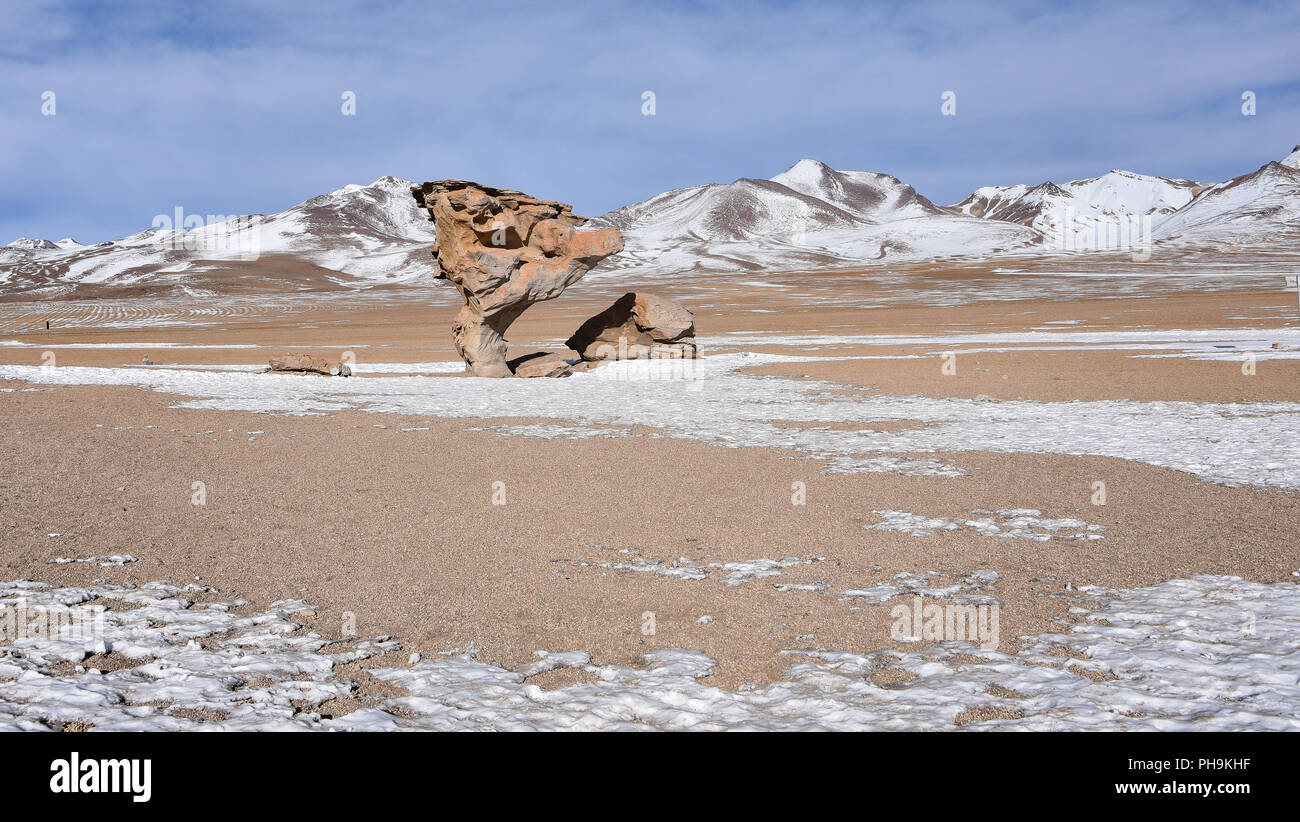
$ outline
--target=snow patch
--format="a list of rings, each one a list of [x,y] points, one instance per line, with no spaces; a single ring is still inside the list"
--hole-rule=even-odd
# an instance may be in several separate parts
[[[1037,541],[1062,540],[1102,540],[1105,526],[1090,524],[1074,518],[1044,518],[1041,511],[1034,509],[1010,509],[994,511],[976,509],[971,511],[975,518],[958,518],[928,517],[898,510],[878,510],[874,512],[882,521],[872,525],[864,526],[867,530],[903,532],[915,537],[929,536],[941,532],[969,530],[984,536],[1024,539]]]

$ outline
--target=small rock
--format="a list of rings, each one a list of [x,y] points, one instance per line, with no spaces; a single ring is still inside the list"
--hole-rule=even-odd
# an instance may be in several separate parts
[[[570,352],[568,356],[558,353],[536,352],[508,361],[507,365],[514,376],[527,378],[536,377],[568,377],[573,371],[573,364],[579,361],[578,354]]]
[[[270,358],[268,371],[317,374],[325,376],[351,376],[351,371],[348,365],[335,360],[331,360],[306,354],[288,354],[278,357]]]

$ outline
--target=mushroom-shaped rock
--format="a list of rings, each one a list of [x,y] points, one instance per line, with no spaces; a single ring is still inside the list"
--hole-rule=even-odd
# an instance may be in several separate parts
[[[696,353],[694,316],[692,312],[676,302],[653,294],[629,292],[617,300],[608,308],[587,320],[565,343],[568,347],[578,352],[587,361],[618,359],[694,357]]]
[[[419,205],[427,209],[436,227],[438,277],[451,281],[466,300],[453,325],[454,343],[471,376],[504,377],[512,373],[506,361],[505,330],[532,304],[555,298],[604,258],[623,249],[622,237],[616,229],[578,230],[587,219],[573,214],[568,204],[538,199],[520,192],[459,180],[444,180],[412,186],[412,194]]]

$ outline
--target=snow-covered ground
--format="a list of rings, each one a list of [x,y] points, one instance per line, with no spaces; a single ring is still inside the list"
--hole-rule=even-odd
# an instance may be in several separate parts
[[[608,562],[598,563],[598,567],[624,571],[691,580],[717,579],[727,586],[735,587],[747,584],[756,580],[779,576],[783,569],[820,562],[824,559],[820,557],[805,558],[785,557],[778,559],[762,558],[722,563],[687,557],[666,560],[645,557],[635,549],[618,549],[619,558]],[[589,567],[592,563],[581,561],[574,563],[580,567]]]
[[[401,648],[387,636],[329,642],[314,633],[298,633],[294,615],[313,607],[304,601],[282,601],[249,615],[231,613],[243,601],[214,600],[206,588],[160,583],[54,588],[26,581],[0,583],[0,613],[66,614],[56,640],[6,638],[0,646],[0,730],[46,730],[74,723],[102,730],[258,729],[262,730],[533,729],[576,730],[889,730],[954,729],[974,712],[987,712],[965,728],[1010,729],[1300,730],[1300,586],[1294,583],[1261,584],[1225,576],[1199,576],[1132,590],[1080,587],[1072,611],[1082,621],[1061,633],[1028,637],[1014,656],[961,641],[940,642],[920,651],[857,653],[813,647],[788,648],[790,667],[784,679],[763,687],[729,691],[699,682],[714,666],[702,652],[668,648],[648,654],[643,669],[600,663],[581,650],[538,652],[538,661],[510,670],[476,660],[473,647],[369,671],[373,677],[405,690],[405,696],[373,697],[365,707],[336,718],[322,718],[320,705],[358,691],[338,665]],[[559,667],[582,670],[590,681],[546,690],[527,680]],[[135,664],[104,672],[93,666],[109,652]],[[91,612],[86,604],[122,603],[130,608]],[[887,685],[872,680],[879,672],[893,673]]]
[[[916,455],[975,451],[1109,456],[1184,471],[1214,482],[1300,488],[1300,404],[1283,402],[1223,403],[1112,400],[1053,402],[890,396],[827,382],[747,374],[746,367],[834,358],[739,352],[691,360],[618,362],[562,380],[443,379],[418,376],[381,377],[347,380],[310,376],[147,368],[0,366],[0,379],[19,379],[42,385],[124,385],[179,395],[177,407],[302,415],[352,410],[449,418],[536,417],[580,428],[648,426],[668,436],[727,446],[764,446],[793,450],[812,458],[833,460],[836,473],[890,470],[917,474]],[[860,430],[773,424],[772,419],[801,423],[862,423]],[[919,421],[921,426],[895,431],[872,430],[870,425],[884,421]],[[953,475],[953,465],[939,464],[918,473]]]
[[[875,510],[882,522],[867,526],[868,530],[897,531],[920,537],[947,531],[969,530],[982,535],[1039,541],[1060,540],[1095,540],[1103,538],[1104,526],[1090,524],[1074,518],[1044,518],[1041,511],[1034,509],[1004,509],[996,511],[972,510],[972,518],[930,517],[897,510]]]
[[[1031,331],[1012,332],[951,333],[940,335],[910,335],[890,334],[868,335],[810,334],[803,335],[739,333],[699,339],[711,350],[729,351],[757,346],[788,347],[815,351],[860,346],[923,347],[924,353],[865,355],[885,359],[908,359],[945,354],[999,353],[1014,351],[1078,351],[1101,350],[1133,351],[1135,357],[1188,358],[1202,360],[1232,361],[1300,358],[1300,328],[1085,331],[1042,327]]]
[[[198,715],[220,718],[221,727],[244,730],[288,730],[318,724],[299,716],[297,705],[317,706],[329,699],[350,695],[353,686],[334,677],[335,664],[366,658],[398,646],[387,638],[355,639],[332,644],[315,635],[290,636],[298,627],[289,617],[312,607],[301,600],[278,601],[259,613],[241,616],[231,610],[249,603],[211,597],[216,592],[202,586],[152,582],[140,586],[100,584],[74,588],[57,588],[22,580],[0,585],[0,730],[46,730],[64,723],[86,723],[100,730],[179,730],[201,726]],[[96,669],[94,659],[110,653],[139,663],[134,667],[104,672]]]
[[[1057,633],[1023,638],[1014,656],[972,641],[946,640],[921,650],[860,653],[797,643],[784,651],[791,665],[783,680],[730,692],[701,682],[715,664],[702,652],[669,647],[648,655],[644,668],[605,664],[580,649],[539,650],[537,662],[509,670],[477,660],[472,646],[369,671],[372,677],[403,689],[406,695],[363,697],[361,708],[340,717],[322,717],[321,707],[334,698],[360,698],[341,664],[400,649],[400,638],[371,637],[332,642],[299,628],[294,615],[314,608],[302,601],[277,602],[258,612],[200,586],[97,584],[57,589],[29,581],[0,582],[0,629],[7,613],[43,614],[56,638],[0,633],[0,729],[43,729],[71,723],[103,730],[248,729],[913,729],[940,728],[1300,730],[1300,584],[1262,584],[1225,576],[1196,576],[1127,591],[1070,585],[1068,595],[1078,621]],[[444,379],[431,375],[459,368],[459,363],[371,363],[367,370],[420,376],[336,378],[254,373],[247,367],[0,367],[0,378],[42,385],[125,385],[173,394],[179,407],[304,415],[348,410],[448,418],[540,417],[540,423],[487,426],[502,436],[657,436],[686,438],[722,446],[771,446],[827,461],[825,470],[961,477],[960,455],[971,451],[1102,455],[1167,467],[1217,482],[1300,488],[1300,404],[1099,401],[1037,402],[890,396],[833,383],[748,374],[749,366],[835,359],[845,346],[916,345],[927,352],[1024,346],[1122,347],[1197,357],[1219,345],[1295,344],[1297,331],[1113,332],[1052,328],[1019,334],[726,336],[725,348],[796,344],[816,351],[801,357],[739,350],[694,361],[624,361],[561,380]],[[588,564],[609,571],[667,577],[682,585],[725,585],[741,596],[769,584],[784,596],[832,596],[852,608],[924,598],[996,614],[998,574],[982,568],[945,584],[938,573],[901,573],[861,588],[845,588],[815,581],[818,556],[761,556],[723,564],[704,557],[657,558],[629,549]],[[867,527],[923,537],[956,529],[996,538],[1093,540],[1106,536],[1102,527],[1025,508],[947,518],[902,511],[877,511],[880,521]],[[581,670],[582,682],[545,690],[530,679],[558,667]],[[59,562],[130,563],[131,556],[59,557]],[[103,603],[114,607],[63,620],[51,616]],[[881,421],[917,421],[918,427],[884,431],[870,428]],[[801,565],[813,568],[811,583],[782,580]],[[858,422],[862,430],[827,425]]]

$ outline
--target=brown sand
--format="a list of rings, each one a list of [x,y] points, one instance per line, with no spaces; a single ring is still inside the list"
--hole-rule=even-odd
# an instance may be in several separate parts
[[[587,650],[600,662],[635,664],[645,652],[664,647],[701,648],[720,662],[712,681],[729,688],[781,678],[789,664],[781,649],[817,646],[864,652],[892,646],[888,605],[867,605],[817,591],[778,591],[772,584],[826,583],[830,590],[866,587],[904,571],[938,571],[950,582],[982,567],[997,570],[1004,651],[1014,636],[1060,629],[1069,618],[1062,600],[1046,596],[1069,583],[1132,587],[1204,571],[1278,582],[1299,566],[1294,538],[1300,494],[1275,489],[1222,487],[1176,471],[1110,458],[961,453],[933,455],[971,471],[965,478],[821,474],[822,463],[771,449],[733,449],[649,436],[563,440],[512,438],[468,428],[523,420],[450,420],[351,413],[311,418],[175,409],[173,397],[127,388],[63,387],[0,395],[0,448],[7,457],[0,478],[0,576],[51,582],[194,580],[263,603],[292,595],[322,606],[311,628],[336,637],[345,611],[355,613],[359,632],[392,634],[410,649],[432,655],[477,642],[484,661],[513,666],[531,660],[535,650]],[[938,359],[823,362],[759,369],[877,387],[884,393],[1046,399],[1298,400],[1296,362],[1261,362],[1254,377],[1241,375],[1239,364],[1133,358],[1123,351],[1038,352],[962,355],[956,376],[941,376]],[[1081,319],[1090,329],[1278,326],[1294,294],[1257,290],[1161,298],[983,303],[961,308],[842,309],[791,304],[781,314],[699,313],[703,331],[855,334],[1017,330],[1055,319]],[[402,299],[386,305],[305,304],[291,313],[228,318],[209,328],[32,330],[9,337],[39,344],[147,341],[265,346],[251,349],[160,349],[148,352],[156,363],[259,362],[284,349],[354,349],[360,360],[395,361],[452,360],[447,327],[455,307]],[[953,517],[981,509],[1023,508],[1107,526],[1104,540],[1085,543],[999,539],[958,532],[922,538],[862,529],[884,508]],[[737,587],[599,567],[628,559],[622,548],[649,559],[727,562],[789,556],[824,559]],[[605,306],[605,296],[582,295],[533,309],[511,330],[518,354],[567,335],[579,321]],[[60,365],[134,365],[146,351],[55,349]],[[131,553],[141,561],[120,568],[48,564],[52,558]],[[719,287],[713,298],[738,305],[773,304],[774,295]],[[0,362],[38,364],[41,348],[0,348]],[[1108,505],[1091,505],[1094,480],[1108,485]],[[791,505],[793,482],[807,483],[807,506]],[[206,484],[206,506],[189,504],[196,480]],[[506,483],[507,504],[492,505],[493,482]],[[1231,319],[1255,309],[1275,318],[1252,323]],[[875,345],[832,353],[907,353]],[[571,672],[538,678],[551,686],[570,681]],[[644,613],[654,612],[655,635],[642,633]]]

